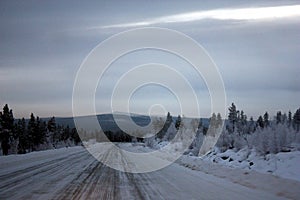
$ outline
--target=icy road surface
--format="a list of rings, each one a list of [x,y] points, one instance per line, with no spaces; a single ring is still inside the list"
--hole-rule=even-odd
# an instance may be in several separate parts
[[[22,155],[12,155],[0,158],[0,199],[88,199],[193,199],[243,199],[286,199],[284,194],[262,190],[257,188],[243,186],[226,179],[218,177],[198,171],[192,170],[175,163],[161,170],[154,172],[138,174],[125,173],[115,170],[104,165],[96,160],[82,147],[68,148],[38,152]],[[295,197],[297,198],[297,191],[295,191]],[[126,164],[126,157],[123,162]]]

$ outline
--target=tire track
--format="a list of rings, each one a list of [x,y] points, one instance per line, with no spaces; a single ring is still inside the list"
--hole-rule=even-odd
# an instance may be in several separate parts
[[[111,168],[101,163],[102,162],[95,161],[89,165],[87,169],[83,171],[67,186],[61,190],[59,192],[53,199],[61,199],[59,200],[68,199],[76,200],[79,199],[103,199],[107,200],[112,199],[136,199],[140,200],[149,199],[164,199],[159,189],[155,187],[156,183],[152,182],[151,177],[147,174],[135,174],[126,172],[122,172]],[[129,168],[134,167],[134,164],[129,162],[128,158],[123,155],[122,152],[112,148],[107,150],[104,154],[100,155],[102,160],[108,162],[112,162],[109,159],[113,158],[121,161],[121,167],[124,167],[124,171],[128,170]]]
[[[103,171],[103,164],[98,161],[99,160],[94,160],[87,168],[80,173],[71,181],[69,185],[62,189],[54,198],[55,199],[62,199],[60,200],[67,199],[81,199],[85,193],[86,190],[90,190],[95,187],[95,180],[96,180],[98,176],[100,180],[99,173]]]
[[[64,163],[68,160],[73,160],[74,158],[78,158],[78,154],[74,156],[72,153],[72,155],[49,161],[50,162],[41,163],[41,164],[29,167],[23,170],[19,170],[15,172],[12,172],[6,175],[4,175],[0,177],[1,181],[0,186],[0,191],[6,191],[11,189],[9,188],[14,188],[19,185],[18,184],[23,182],[28,179],[33,177],[47,172],[50,170],[55,170],[61,167],[63,163]],[[81,152],[80,155],[82,155],[86,154],[85,152]]]

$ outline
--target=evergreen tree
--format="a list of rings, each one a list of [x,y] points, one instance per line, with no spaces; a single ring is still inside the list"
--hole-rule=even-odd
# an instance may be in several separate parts
[[[165,135],[173,120],[171,115],[168,111],[167,115],[166,120],[162,128],[157,134],[157,138],[161,139],[164,138]]]
[[[47,124],[47,128],[49,132],[49,136],[52,144],[54,145],[55,141],[57,128],[56,123],[54,115],[48,122]]]
[[[19,141],[17,151],[17,153],[22,154],[26,153],[26,149],[28,148],[28,139],[26,127],[26,123],[24,118],[20,119],[19,119],[16,125],[16,133],[18,137]]]
[[[245,115],[243,110],[239,111],[241,112],[237,111],[238,117],[236,125],[237,131],[239,134],[243,134],[247,133],[247,116]]]
[[[286,124],[287,120],[287,116],[285,112],[282,116],[281,121],[282,124]]]
[[[56,130],[56,121],[54,115],[48,122],[47,127],[50,133],[51,132],[55,132]]]
[[[229,132],[231,132],[231,133],[235,131],[236,124],[238,119],[238,112],[235,105],[234,104],[233,102],[229,108],[229,112],[228,119],[231,126],[230,125]]]
[[[263,115],[264,123],[264,127],[268,127],[269,125],[269,116],[268,112],[265,112],[264,117]]]
[[[34,151],[35,150],[34,145],[34,137],[36,129],[36,122],[35,117],[33,113],[31,113],[27,128],[28,139],[28,143],[29,149],[30,151]]]
[[[33,139],[33,144],[36,148],[41,142],[40,134],[39,130],[41,122],[39,117],[37,115],[36,120],[36,121],[33,128],[32,141]]]
[[[175,123],[175,127],[178,131],[181,125],[182,120],[180,115],[178,115],[178,116]]]
[[[216,135],[216,132],[219,125],[217,119],[217,117],[215,113],[213,113],[210,119],[210,123],[209,128],[207,134],[207,135],[214,136]]]
[[[63,142],[64,141],[68,140],[70,136],[70,129],[68,125],[66,126],[68,127],[64,128],[62,138]]]
[[[36,120],[36,122],[34,132],[34,138],[33,136],[34,145],[38,147],[39,145],[44,143],[45,141],[46,143],[46,137],[47,127],[45,122],[43,122],[37,115]]]
[[[217,123],[217,118],[215,113],[213,113],[210,119],[210,127],[217,128],[218,124]]]
[[[248,128],[249,132],[247,133],[251,133],[255,132],[256,128],[255,123],[252,116],[251,118],[250,116],[249,126],[249,130]]]
[[[258,126],[262,128],[264,128],[264,122],[262,116],[259,116],[258,120],[257,121],[257,126]]]
[[[292,124],[292,114],[290,110],[288,113],[288,126],[290,127]]]
[[[298,109],[297,109],[293,117],[293,123],[296,130],[299,131],[300,129],[300,108]]]
[[[278,111],[276,115],[276,124],[282,123],[282,115],[281,111]]]
[[[0,112],[0,116],[1,130],[0,134],[1,146],[3,154],[4,155],[8,155],[8,151],[10,147],[9,142],[11,137],[12,137],[14,129],[14,120],[13,113],[11,109],[10,110],[7,104],[3,107],[3,112]]]

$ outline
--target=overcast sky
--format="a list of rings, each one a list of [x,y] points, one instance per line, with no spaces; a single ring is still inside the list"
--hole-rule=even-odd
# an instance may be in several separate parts
[[[266,111],[273,115],[278,110],[294,112],[300,105],[300,55],[300,3],[296,1],[196,1],[99,1],[95,2],[73,1],[16,1],[2,1],[0,3],[0,105],[8,103],[13,110],[16,117],[28,117],[31,112],[43,117],[52,116],[72,116],[72,95],[73,85],[77,71],[84,59],[93,48],[101,42],[114,34],[130,29],[150,26],[168,28],[182,32],[195,40],[204,47],[218,67],[224,81],[227,97],[227,105],[233,102],[249,116],[256,117]],[[130,54],[116,61],[103,79],[103,85],[99,86],[96,96],[96,105],[98,113],[110,112],[109,101],[112,88],[121,75],[129,69],[139,64],[154,62],[167,64],[181,71],[193,86],[201,103],[203,116],[209,116],[209,96],[201,77],[194,77],[187,64],[172,55],[161,52],[149,50]],[[171,111],[172,115],[177,115],[179,111],[174,96],[166,89],[155,86],[149,86],[141,89],[134,94],[130,105],[132,112],[147,113],[150,106],[154,104],[167,104],[166,109]],[[126,111],[119,107],[117,111]]]

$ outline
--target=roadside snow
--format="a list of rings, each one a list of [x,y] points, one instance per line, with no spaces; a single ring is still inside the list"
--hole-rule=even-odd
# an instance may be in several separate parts
[[[228,150],[224,153],[220,153],[216,147],[213,152],[204,157],[203,156],[203,160],[227,166],[233,168],[239,168],[247,170],[254,170],[261,173],[270,174],[281,177],[296,180],[300,182],[300,169],[298,165],[300,164],[300,151],[296,151],[280,153],[276,154],[269,154],[265,156],[260,156],[254,149],[250,150],[245,148],[237,152],[233,150]]]
[[[189,169],[203,173],[212,175],[250,188],[276,194],[277,196],[284,197],[291,199],[299,199],[300,194],[299,190],[300,184],[299,179],[287,179],[287,174],[291,176],[295,175],[299,176],[299,171],[297,167],[300,157],[299,152],[280,153],[274,157],[280,159],[277,163],[277,168],[276,173],[280,174],[280,178],[278,175],[267,171],[274,165],[270,164],[275,161],[271,154],[266,162],[263,157],[258,156],[255,151],[248,151],[245,149],[238,152],[230,151],[221,154],[216,148],[213,152],[202,158],[189,155],[184,155],[179,158],[176,163]],[[154,151],[154,149],[146,147],[144,143],[134,143],[132,144],[128,143],[126,144],[118,144],[122,149],[134,152],[143,152]],[[222,159],[223,155],[229,157],[225,160]],[[249,165],[253,162],[252,166]]]

